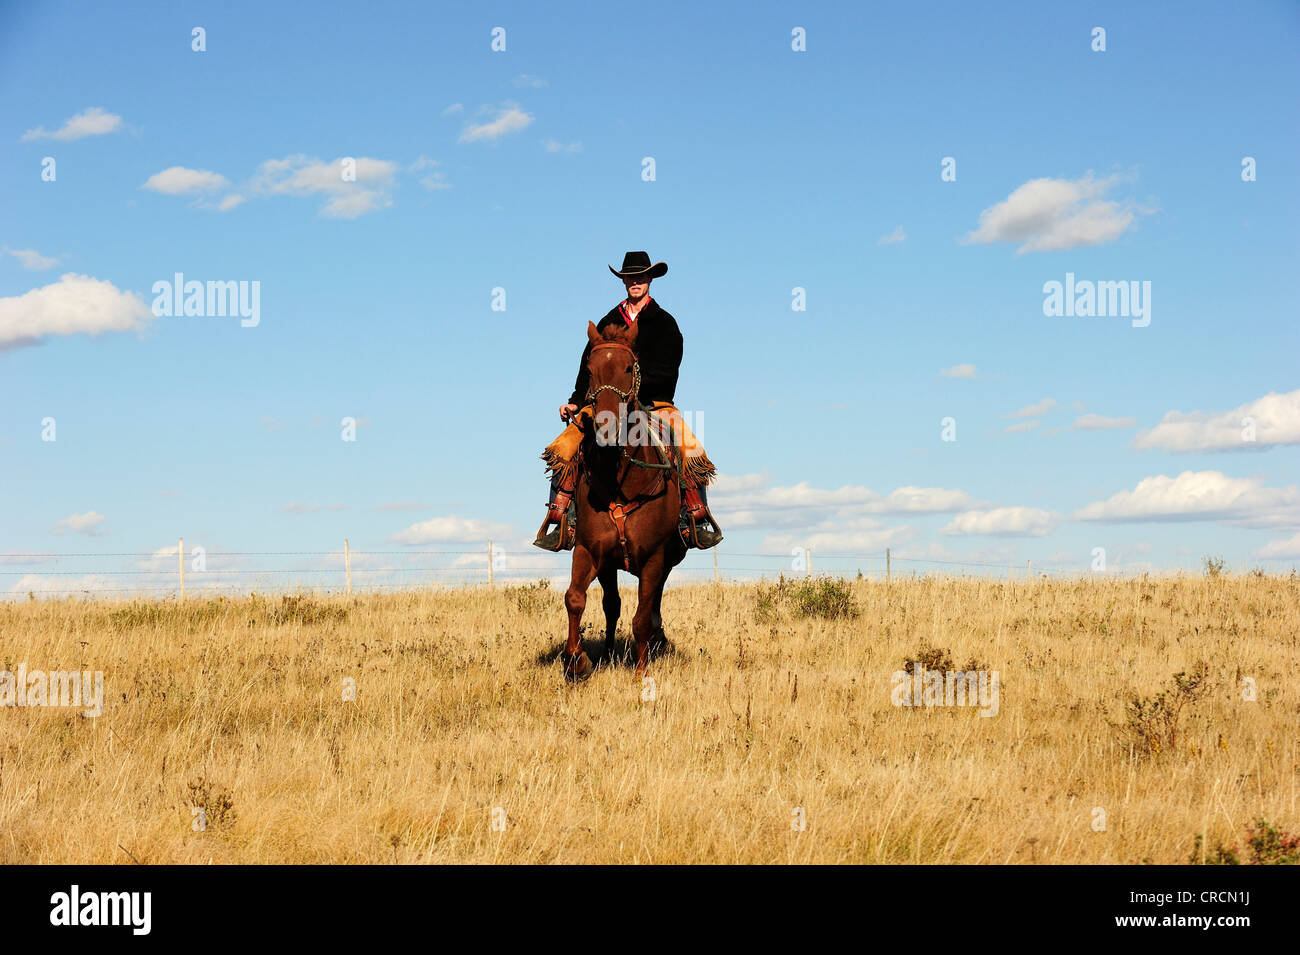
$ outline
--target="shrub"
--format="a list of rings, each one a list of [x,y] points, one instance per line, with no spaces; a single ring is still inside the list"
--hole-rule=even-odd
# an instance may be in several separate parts
[[[557,603],[551,591],[549,582],[545,579],[539,579],[535,583],[516,586],[509,586],[504,589],[504,594],[507,599],[513,599],[521,612],[529,614],[556,609]]]
[[[1291,865],[1300,864],[1300,836],[1287,833],[1260,817],[1256,819],[1255,824],[1248,829],[1246,842],[1250,853],[1249,865]],[[1189,860],[1189,864],[1224,865],[1242,865],[1236,846],[1226,847],[1218,842],[1213,851],[1201,859],[1203,835],[1197,834],[1194,847]]]
[[[119,631],[148,626],[195,624],[211,621],[225,615],[230,609],[230,603],[225,597],[219,596],[212,599],[199,599],[185,602],[136,600],[126,606],[108,612],[107,619],[112,628]]]
[[[348,608],[320,602],[308,595],[284,595],[279,606],[271,609],[266,616],[269,622],[277,625],[297,622],[308,625],[313,625],[331,621],[342,621],[347,619]]]
[[[201,775],[198,779],[189,782],[187,789],[188,805],[193,808],[202,808],[206,829],[226,829],[233,825],[236,817],[232,795],[226,787],[219,787]]]
[[[787,581],[782,574],[776,584],[769,586],[760,582],[755,589],[755,619],[760,622],[768,622],[785,610],[800,618],[816,617],[825,619],[856,618],[860,611],[853,599],[850,584],[839,578],[821,578],[796,582]]]
[[[948,650],[923,644],[919,650],[905,658],[903,662],[903,669],[911,671],[919,664],[925,671],[953,671],[957,669],[950,655]]]
[[[817,617],[825,619],[854,618],[859,615],[859,610],[853,600],[851,589],[848,583],[838,578],[820,578],[814,581],[806,581],[795,588],[792,594],[795,614],[800,617]]]
[[[1208,666],[1202,662],[1191,674],[1181,671],[1173,676],[1170,689],[1162,691],[1152,697],[1133,697],[1127,704],[1127,728],[1138,751],[1145,755],[1158,755],[1163,751],[1176,750],[1183,712],[1188,705],[1194,705],[1203,695],[1207,687]]]

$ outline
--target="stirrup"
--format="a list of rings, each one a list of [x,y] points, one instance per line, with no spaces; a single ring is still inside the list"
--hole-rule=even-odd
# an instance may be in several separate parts
[[[688,548],[707,549],[714,547],[723,540],[723,535],[713,519],[712,515],[706,509],[706,517],[714,529],[701,526],[693,514],[688,514],[688,521],[686,525],[679,528],[684,542]]]
[[[573,509],[566,510],[555,528],[547,533],[547,527],[553,522],[549,508],[548,512],[541,525],[533,544],[539,548],[554,552],[571,549],[574,543],[576,532],[575,524],[569,519]]]

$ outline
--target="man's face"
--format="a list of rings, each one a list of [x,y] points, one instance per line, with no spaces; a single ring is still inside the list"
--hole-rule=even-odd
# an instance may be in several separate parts
[[[635,277],[627,277],[623,279],[629,300],[636,301],[643,297],[647,293],[651,280],[647,278]]]

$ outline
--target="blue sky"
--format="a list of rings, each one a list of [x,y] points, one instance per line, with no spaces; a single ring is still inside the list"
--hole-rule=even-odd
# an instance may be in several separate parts
[[[539,451],[561,429],[555,409],[570,392],[586,329],[623,296],[606,266],[636,248],[670,264],[650,293],[676,317],[686,340],[676,403],[691,414],[720,478],[709,494],[727,536],[717,556],[724,573],[789,568],[792,547],[811,545],[816,570],[874,573],[887,546],[905,570],[942,569],[948,560],[1086,573],[1103,547],[1107,572],[1196,568],[1205,554],[1284,571],[1300,561],[1300,391],[1296,275],[1300,6],[1261,2],[1226,8],[1218,4],[659,5],[652,16],[607,7],[521,4],[0,4],[0,461],[0,593],[171,586],[177,536],[206,549],[210,586],[298,568],[335,583],[339,561],[332,553],[349,537],[364,581],[483,578],[488,537],[506,554],[502,575],[565,576],[568,558],[529,548],[547,496]],[[259,319],[154,316],[153,284],[181,272],[188,280],[260,283]],[[1044,283],[1150,282],[1149,319],[1044,315]],[[712,574],[712,554],[691,553],[683,569]],[[342,418],[357,419],[356,441],[342,441]],[[356,181],[343,181],[343,158],[356,158]]]

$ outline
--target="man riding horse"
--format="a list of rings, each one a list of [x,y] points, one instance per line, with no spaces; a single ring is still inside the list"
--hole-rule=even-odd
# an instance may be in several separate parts
[[[604,316],[597,326],[597,332],[616,322],[638,326],[636,351],[640,374],[639,401],[652,415],[671,428],[672,438],[682,456],[683,493],[679,529],[686,547],[711,548],[722,540],[720,529],[708,508],[705,489],[715,470],[673,403],[684,342],[674,317],[649,296],[650,281],[667,273],[664,261],[652,264],[646,251],[626,252],[621,270],[608,269],[624,283],[628,297]],[[552,476],[547,515],[533,543],[540,548],[555,551],[573,548],[576,513],[573,495],[577,480],[577,453],[593,408],[588,398],[590,379],[589,361],[592,347],[590,340],[584,349],[572,395],[558,411],[568,426],[541,454]]]

